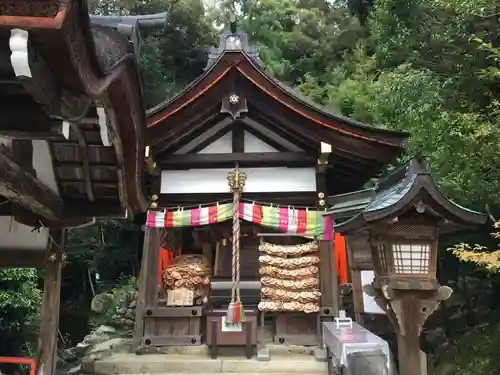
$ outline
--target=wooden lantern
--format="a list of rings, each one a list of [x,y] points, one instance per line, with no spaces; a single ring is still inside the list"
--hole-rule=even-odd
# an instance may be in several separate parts
[[[349,219],[335,226],[335,230],[345,235],[353,236],[368,232],[375,278],[372,283],[363,286],[363,291],[374,299],[376,303],[387,315],[398,337],[400,375],[422,375],[422,368],[419,341],[420,332],[428,316],[436,310],[440,302],[448,298],[452,292],[451,288],[439,286],[436,275],[438,236],[441,231],[451,231],[482,224],[487,220],[484,214],[468,210],[450,201],[444,196],[436,185],[422,158],[418,156],[379,184],[362,208]]]

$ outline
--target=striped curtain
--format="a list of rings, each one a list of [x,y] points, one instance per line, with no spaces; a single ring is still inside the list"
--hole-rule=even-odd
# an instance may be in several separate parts
[[[240,219],[276,230],[280,232],[308,236],[315,236],[322,239],[325,234],[325,217],[319,212],[315,210],[301,209],[296,209],[292,207],[285,207],[263,206],[258,204],[241,202],[240,205]],[[169,211],[148,211],[147,227],[159,228],[192,227],[220,223],[232,219],[232,203],[226,203],[213,206],[188,209],[181,209]],[[327,233],[332,229],[327,228]]]

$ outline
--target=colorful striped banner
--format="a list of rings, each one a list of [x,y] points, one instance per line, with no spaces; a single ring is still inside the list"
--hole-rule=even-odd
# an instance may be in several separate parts
[[[294,234],[300,234],[322,238],[325,234],[325,224],[328,224],[328,217],[315,210],[301,209],[296,209],[292,207],[286,207],[264,206],[252,203],[246,203],[240,202],[239,212],[240,219],[266,227],[271,228],[280,232]],[[147,223],[148,227],[159,228],[188,227],[193,227],[219,223],[232,219],[233,207],[233,203],[227,203],[213,206],[189,209],[179,209],[175,211],[148,211]]]

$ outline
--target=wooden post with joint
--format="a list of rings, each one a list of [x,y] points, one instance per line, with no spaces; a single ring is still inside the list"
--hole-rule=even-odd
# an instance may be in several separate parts
[[[332,240],[327,238],[317,240],[318,244],[320,260],[320,274],[321,306],[318,318],[318,343],[320,348],[322,347],[321,328],[321,322],[327,320],[333,320],[333,316],[338,316],[339,304],[337,273],[334,262],[333,247]],[[327,198],[328,194],[327,187],[326,175],[329,164],[329,157],[332,151],[332,146],[327,143],[321,142],[321,148],[316,167],[316,206],[319,216],[327,207]]]
[[[399,374],[404,375],[419,375],[426,374],[425,363],[421,360],[420,339],[420,334],[423,326],[428,318],[438,307],[441,301],[448,299],[452,293],[452,289],[446,286],[440,286],[435,290],[396,290],[386,286],[382,289],[376,289],[369,284],[362,287],[366,294],[373,297],[378,306],[386,313],[396,333],[398,342],[398,352]]]
[[[43,375],[50,375],[55,374],[57,355],[57,343],[59,319],[62,267],[66,257],[63,251],[65,242],[65,229],[51,229],[45,263],[43,271],[44,285],[40,324],[40,328],[37,345],[39,356],[37,362],[37,373]]]
[[[142,341],[145,330],[145,314],[147,306],[154,300],[151,294],[158,291],[155,285],[157,277],[159,257],[160,237],[158,228],[148,228],[147,223],[143,226],[144,234],[144,239],[141,264],[139,275],[139,287],[136,305],[136,311],[133,335],[132,344],[130,348],[131,352],[136,352],[142,349]],[[158,174],[154,173],[154,180],[153,193],[151,196],[150,209],[158,209],[158,204],[161,178]],[[156,164],[151,158],[149,146],[147,146],[145,157],[149,167],[156,172]]]

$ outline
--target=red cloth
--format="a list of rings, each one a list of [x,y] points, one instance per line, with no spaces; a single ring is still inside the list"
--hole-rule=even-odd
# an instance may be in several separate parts
[[[159,262],[158,281],[158,285],[162,285],[162,278],[164,270],[170,266],[174,264],[175,253],[163,248],[160,248]]]
[[[334,233],[334,257],[340,284],[346,284],[349,280],[347,262],[347,253],[345,239],[340,233]]]

